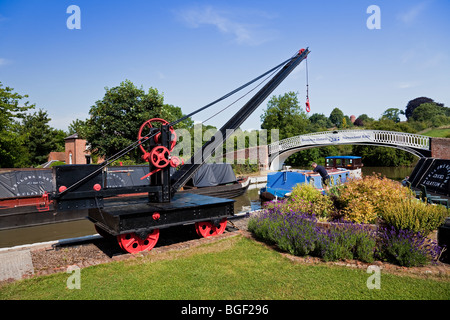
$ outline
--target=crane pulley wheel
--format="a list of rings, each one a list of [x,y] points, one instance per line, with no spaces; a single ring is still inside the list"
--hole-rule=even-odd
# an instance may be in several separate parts
[[[170,162],[170,153],[168,149],[166,147],[162,146],[156,146],[150,153],[149,159],[152,164],[153,165],[157,168],[162,169],[160,168],[165,168]]]
[[[146,128],[150,129],[154,128],[152,125],[153,122],[162,123],[160,124],[165,125],[169,124],[169,122],[163,119],[159,118],[153,118],[144,122],[141,126],[138,133],[138,140],[140,140],[144,138],[146,140],[145,136],[144,131]],[[171,128],[170,126],[171,137],[172,135],[171,139],[169,151],[172,151],[176,144],[176,142],[177,138],[176,133],[172,126]],[[160,140],[161,133],[158,133],[154,138],[155,143],[160,143],[159,138]],[[143,143],[139,143],[139,146],[144,155],[147,155],[148,153],[144,148],[142,144]]]

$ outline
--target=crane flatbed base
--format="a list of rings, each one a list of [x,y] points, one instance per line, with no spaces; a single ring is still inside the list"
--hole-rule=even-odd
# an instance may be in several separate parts
[[[103,208],[93,208],[88,210],[88,218],[97,226],[113,236],[129,233],[147,233],[154,229],[158,229],[204,221],[209,221],[216,223],[224,218],[230,218],[234,216],[234,200],[189,193],[175,194],[170,202],[162,203],[149,203],[147,197],[137,198],[105,199]]]

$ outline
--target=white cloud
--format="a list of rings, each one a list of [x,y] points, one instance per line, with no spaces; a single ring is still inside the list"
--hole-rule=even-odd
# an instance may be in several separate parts
[[[7,65],[11,63],[11,60],[9,60],[4,58],[0,58],[0,66],[2,66]]]
[[[415,82],[401,82],[397,84],[397,88],[402,89],[407,89],[415,87],[416,87],[419,85]]]
[[[204,7],[200,7],[185,9],[178,12],[178,15],[182,21],[192,28],[199,28],[203,26],[208,25],[215,27],[220,33],[230,35],[233,37],[234,41],[239,44],[254,45],[258,45],[268,41],[273,37],[273,30],[268,30],[261,25],[260,23],[256,24],[245,23],[238,20],[238,16],[245,16],[245,21],[253,20],[263,21],[274,17],[264,12],[251,11],[253,12],[245,12],[245,10],[241,10],[233,12],[229,10],[220,10],[211,6],[206,6]]]
[[[159,79],[166,79],[166,78],[165,74],[159,71],[157,73]]]
[[[422,12],[423,12],[427,5],[427,2],[422,2],[412,7],[405,11],[398,14],[397,18],[402,22],[406,24],[410,24],[414,22]]]

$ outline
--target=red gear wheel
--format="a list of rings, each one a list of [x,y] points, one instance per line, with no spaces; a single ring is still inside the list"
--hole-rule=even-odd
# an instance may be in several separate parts
[[[170,163],[169,156],[170,158],[170,153],[168,149],[166,147],[162,146],[156,146],[150,153],[150,157],[149,155],[150,162],[157,168],[161,168],[160,169],[165,167]]]
[[[153,122],[157,122],[163,124],[161,125],[166,125],[169,123],[165,120],[160,118],[153,118],[144,122],[141,126],[138,133],[138,140],[140,140],[146,135],[142,133],[147,126],[149,129],[153,128],[152,123]],[[168,150],[172,151],[176,144],[177,136],[176,138],[176,133],[172,126],[171,128],[170,126],[170,130],[173,139],[171,140],[170,149]],[[144,148],[140,142],[139,146],[141,150],[144,154],[144,160],[148,153]],[[159,138],[161,134],[159,132],[154,138],[155,143],[159,143]],[[145,140],[147,139],[146,137]]]

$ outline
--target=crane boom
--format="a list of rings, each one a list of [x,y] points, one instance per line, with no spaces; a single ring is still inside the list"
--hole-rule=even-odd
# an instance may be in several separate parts
[[[310,52],[308,48],[301,50],[288,62],[282,68],[266,85],[262,88],[226,123],[220,128],[218,132],[221,136],[219,140],[217,135],[207,142],[196,152],[188,163],[182,166],[172,177],[172,185],[171,190],[172,194],[178,191],[195,173],[208,159],[216,148],[220,147],[223,142],[230,136],[233,131],[239,128],[242,124],[278,86],[283,81],[307,56]],[[198,159],[203,160],[198,164]]]
[[[307,56],[310,52],[307,48],[299,51],[292,57],[263,75],[275,72],[277,73],[236,113],[218,130],[216,134],[197,151],[190,161],[180,167],[174,174],[170,176],[170,155],[175,143],[173,124],[187,117],[169,123],[162,119],[152,119],[143,124],[139,133],[139,140],[117,154],[121,155],[139,146],[145,152],[143,158],[150,163],[150,172],[141,179],[149,177],[149,185],[108,188],[104,169],[112,160],[106,161],[99,165],[84,165],[58,166],[54,167],[54,181],[53,192],[48,195],[49,200],[56,202],[58,210],[65,210],[99,208],[104,207],[104,198],[111,197],[122,194],[143,193],[148,193],[148,203],[169,203],[180,188],[184,186],[187,182],[208,159],[217,147],[221,147],[223,142],[239,127],[278,86]],[[142,146],[143,142],[152,143],[150,152],[146,152]],[[153,128],[150,121],[156,120],[162,123],[161,128]],[[146,125],[150,127],[150,133],[146,135],[140,132]],[[263,77],[259,77],[232,92],[233,93]],[[214,102],[192,113],[194,114],[214,104]],[[231,95],[230,93],[216,101],[221,100]]]

